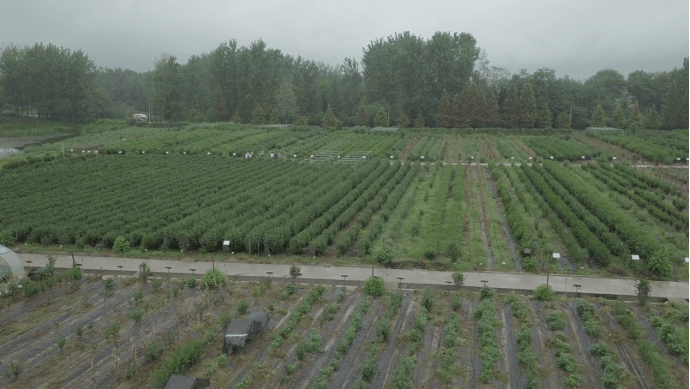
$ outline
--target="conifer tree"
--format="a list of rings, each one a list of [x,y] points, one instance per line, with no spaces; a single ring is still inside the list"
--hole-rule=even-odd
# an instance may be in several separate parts
[[[562,129],[569,129],[571,124],[570,121],[570,115],[566,112],[562,112],[558,115],[557,120],[557,128]]]
[[[227,120],[229,115],[227,111],[226,105],[227,105],[226,101],[220,93],[221,92],[216,92],[215,99],[216,104],[215,109],[216,119],[220,121],[224,121]]]
[[[612,126],[615,128],[621,129],[625,128],[626,122],[624,113],[622,108],[620,104],[616,104],[616,107],[614,113],[612,122]],[[639,114],[639,107],[637,107],[637,111]]]
[[[449,128],[452,126],[452,119],[450,98],[448,94],[444,91],[441,97],[437,114],[436,115],[436,123],[438,127],[442,127]]]
[[[508,90],[506,99],[503,106],[503,121],[508,128],[514,128],[518,126],[520,117],[521,106],[520,101],[515,84],[511,84]]]
[[[297,113],[294,121],[294,125],[309,125],[305,116],[298,113]]]
[[[335,126],[336,124],[337,119],[331,106],[329,105],[325,114],[323,120],[322,126],[326,128],[330,128]]]
[[[500,112],[496,95],[492,94],[488,101],[486,103],[486,125],[489,127],[500,127]]]
[[[415,121],[415,128],[425,128],[425,126],[424,117],[420,111]]]
[[[231,120],[232,123],[238,124],[242,123],[242,119],[239,113],[240,112],[235,112]]]
[[[451,115],[452,127],[459,128],[463,127],[460,116],[461,114],[461,99],[459,94],[455,94],[451,108]]]
[[[478,87],[476,83],[471,83],[473,84],[466,85],[460,96],[460,119],[466,127],[468,126],[473,128],[484,127],[486,124],[486,115],[485,100],[483,91]]]
[[[363,101],[359,105],[356,116],[356,121],[357,125],[364,126],[369,126],[369,116],[366,110],[366,107]]]
[[[598,104],[594,112],[591,121],[592,119],[592,126],[599,127],[605,127],[607,122],[605,113],[602,105]]]
[[[653,103],[649,113],[648,117],[647,115],[647,120],[646,124],[647,128],[654,130],[658,130],[660,125],[659,120],[659,115],[656,109],[655,103],[654,105]]]
[[[404,114],[400,116],[400,117],[398,120],[398,125],[401,127],[405,128],[410,126],[410,121],[408,116]]]
[[[538,113],[537,108],[536,101],[531,83],[527,83],[523,88],[522,93],[520,99],[520,126],[524,128],[534,128],[535,123],[538,117]]]
[[[547,102],[544,102],[544,103],[540,112],[538,123],[539,128],[551,128],[553,124],[553,120],[551,111],[550,110]]]
[[[375,117],[375,126],[380,127],[386,127],[387,125],[387,112],[381,107],[377,113]]]
[[[688,122],[682,123],[683,109],[681,106],[684,99],[681,95],[680,89],[676,81],[672,81],[669,87],[669,89],[665,97],[665,102],[662,111],[662,126],[664,129],[687,128]]]
[[[644,118],[642,114],[638,103],[635,103],[633,112],[632,116],[630,120],[629,127],[631,127],[631,129],[643,129],[644,127]],[[614,112],[614,122],[615,122],[616,117]],[[616,127],[614,123],[614,125],[614,127],[619,128],[623,128],[621,127]],[[622,113],[622,108],[621,111]]]
[[[251,124],[265,124],[266,119],[264,110],[260,103],[257,103],[255,110],[253,112],[252,117]]]

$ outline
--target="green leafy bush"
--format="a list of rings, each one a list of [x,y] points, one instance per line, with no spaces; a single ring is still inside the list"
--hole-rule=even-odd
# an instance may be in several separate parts
[[[305,354],[310,353],[322,352],[322,347],[323,341],[320,335],[316,330],[312,329],[307,339],[299,343],[295,351],[298,359],[302,360]]]
[[[172,354],[162,362],[161,368],[155,370],[152,376],[153,382],[159,387],[164,387],[172,374],[182,374],[188,368],[194,364],[203,352],[208,342],[206,337],[201,337],[190,341],[172,352]]]
[[[191,289],[191,288],[195,288],[197,285],[198,280],[193,276],[190,276],[184,280],[187,286]]]
[[[295,287],[296,286],[292,283],[288,283],[285,285],[285,289],[281,294],[281,299],[283,300],[287,299],[290,295],[294,294],[296,290]]]
[[[162,280],[158,279],[155,279],[152,283],[152,287],[154,290],[158,290],[162,287],[163,283]]]
[[[434,300],[433,289],[432,291],[431,287],[426,287],[423,292],[423,296],[422,298],[421,305],[425,307],[427,311],[431,312],[433,308]]]
[[[129,250],[131,246],[129,241],[128,241],[122,236],[118,236],[115,240],[113,246],[113,251],[116,253],[123,253]]]
[[[394,251],[390,246],[386,245],[381,246],[376,248],[373,253],[374,259],[379,263],[385,266],[389,265],[392,261],[394,256]]]
[[[555,293],[551,287],[550,285],[549,285],[544,284],[540,285],[534,290],[533,297],[535,299],[546,301],[547,300],[551,300],[555,297]]]
[[[485,285],[480,289],[480,299],[483,300],[492,299],[495,294],[495,290]]]
[[[554,330],[559,330],[563,329],[566,325],[566,319],[562,312],[555,312],[548,315],[546,319],[549,329]]]
[[[249,304],[247,300],[246,299],[242,299],[239,304],[237,309],[240,314],[244,314],[247,310],[249,306]]]
[[[147,278],[151,276],[152,273],[150,267],[146,261],[143,261],[139,266],[139,276],[143,281],[147,280]]]
[[[218,269],[208,269],[205,273],[200,282],[200,287],[205,288],[214,289],[226,286],[227,282],[226,276]]]
[[[381,296],[385,294],[386,290],[384,282],[382,278],[373,276],[366,280],[364,284],[363,290],[365,294],[375,297]]]
[[[458,292],[454,292],[452,298],[451,303],[451,307],[453,311],[457,311],[461,306],[461,298],[459,293]]]

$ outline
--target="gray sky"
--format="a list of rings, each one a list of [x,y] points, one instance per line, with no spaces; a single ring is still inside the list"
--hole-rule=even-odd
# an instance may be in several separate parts
[[[120,67],[138,71],[153,69],[155,59],[164,52],[175,56],[184,64],[190,55],[208,53],[224,41],[235,38],[239,46],[246,46],[261,37],[269,46],[290,55],[337,65],[346,57],[361,59],[362,50],[373,39],[407,31],[427,39],[436,31],[469,32],[476,38],[478,46],[486,51],[491,65],[504,67],[514,73],[524,69],[531,73],[542,67],[554,68],[557,75],[585,79],[602,69],[612,68],[627,76],[633,70],[658,71],[680,67],[689,50],[689,0],[597,0],[501,0],[466,1],[430,0],[342,1],[308,0],[1,0],[0,5],[0,44],[32,45],[37,42],[51,43],[74,50],[81,49],[99,66]]]

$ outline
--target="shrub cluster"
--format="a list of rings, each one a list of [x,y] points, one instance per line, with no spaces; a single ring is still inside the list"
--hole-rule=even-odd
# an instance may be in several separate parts
[[[670,323],[658,316],[653,316],[650,321],[651,325],[657,330],[660,338],[667,346],[670,352],[675,355],[680,355],[687,364],[688,362],[688,344],[683,342],[678,329]]]
[[[326,389],[329,380],[332,375],[338,368],[343,357],[344,356],[354,340],[355,335],[363,326],[363,315],[367,312],[370,307],[371,302],[370,298],[367,298],[361,302],[358,308],[355,312],[349,328],[346,331],[344,336],[336,346],[336,349],[333,356],[326,367],[320,370],[318,375],[309,387],[312,389]]]
[[[583,322],[586,333],[587,333],[597,338],[601,335],[601,329],[598,323],[595,319],[595,315],[594,315],[596,308],[593,304],[584,299],[577,299],[576,304],[576,310],[578,314],[581,318]]]
[[[479,343],[480,355],[482,359],[481,368],[479,375],[479,379],[484,383],[490,383],[493,376],[495,362],[501,354],[494,331],[501,326],[501,322],[495,317],[496,310],[492,302],[493,293],[485,293],[484,290],[492,290],[486,286],[482,288],[481,302],[474,313],[474,317],[477,322],[477,329],[479,337]]]
[[[386,291],[385,285],[383,279],[380,277],[373,276],[366,280],[364,284],[363,291],[366,295],[376,297],[384,295]]]
[[[274,339],[269,346],[269,353],[279,347],[288,336],[297,326],[300,319],[308,314],[312,306],[319,298],[325,289],[323,285],[319,285],[311,290],[297,308],[294,310],[286,324],[274,333]]]

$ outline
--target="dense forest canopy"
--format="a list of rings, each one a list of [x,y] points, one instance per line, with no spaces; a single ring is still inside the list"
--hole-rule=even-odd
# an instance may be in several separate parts
[[[96,67],[85,53],[43,44],[26,47],[11,45],[4,47],[0,55],[0,106],[3,110],[53,119],[84,122],[100,118],[130,118],[134,112],[150,113],[156,121],[230,121],[246,123],[286,123],[319,124],[334,120],[331,111],[342,125],[368,125],[383,124],[428,127],[584,128],[590,125],[658,129],[688,128],[688,58],[683,59],[682,67],[667,71],[647,72],[639,70],[625,76],[612,69],[601,70],[584,81],[555,76],[555,69],[542,68],[530,74],[525,70],[513,75],[504,68],[492,66],[470,33],[437,32],[429,39],[405,32],[374,40],[364,49],[361,61],[348,58],[335,67],[269,48],[263,40],[254,41],[247,47],[238,47],[235,39],[224,42],[211,52],[191,57],[186,64],[179,64],[175,56],[163,55],[155,61],[155,70],[143,74],[128,70]]]

